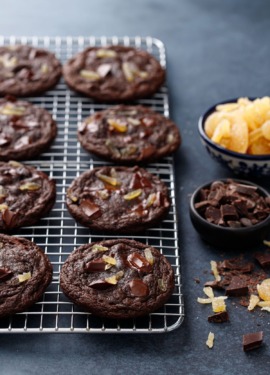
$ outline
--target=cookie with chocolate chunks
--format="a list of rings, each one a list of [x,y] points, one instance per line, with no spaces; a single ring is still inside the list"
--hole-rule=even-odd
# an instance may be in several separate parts
[[[56,136],[57,130],[56,124],[49,112],[42,108],[33,105],[29,102],[15,99],[14,97],[7,97],[0,100],[0,160],[8,161],[11,160],[23,160],[30,159],[40,154],[48,148]]]
[[[0,95],[28,96],[40,93],[49,89],[56,85],[60,78],[62,73],[62,69],[61,64],[52,52],[42,49],[27,45],[10,45],[6,46],[0,46]]]
[[[63,291],[69,299],[87,311],[102,317],[115,318],[133,318],[149,314],[164,305],[173,292],[174,286],[174,272],[169,262],[157,249],[133,240],[123,239],[114,239],[83,245],[73,251],[62,267],[60,275],[60,284]]]
[[[156,176],[137,166],[132,168],[124,167],[116,167],[106,166],[86,171],[74,180],[67,191],[66,203],[69,211],[76,221],[89,228],[100,231],[106,231],[119,233],[136,232],[142,231],[159,223],[165,216],[168,212],[170,207],[170,202],[166,185]]]
[[[109,102],[133,100],[150,96],[156,92],[163,83],[165,79],[165,71],[157,60],[146,51],[132,47],[117,45],[119,46],[93,47],[89,47],[84,50],[73,57],[64,65],[63,72],[66,83],[74,90],[96,100]]]
[[[48,258],[36,244],[26,239],[13,237],[8,235],[0,234],[0,318],[6,316],[27,310],[32,305],[40,299],[52,279],[52,266]]]
[[[49,212],[54,204],[56,193],[55,183],[44,173],[33,167],[24,165],[14,161],[7,162],[9,163],[0,162],[0,230],[9,231],[16,228],[33,225]]]
[[[181,140],[178,128],[171,120],[158,113],[148,108],[141,106],[131,106],[119,105],[103,111],[97,112],[83,121],[78,128],[78,137],[81,144],[86,150],[93,153],[102,158],[119,162],[133,162],[133,163],[154,161],[170,154],[177,150],[180,144]]]

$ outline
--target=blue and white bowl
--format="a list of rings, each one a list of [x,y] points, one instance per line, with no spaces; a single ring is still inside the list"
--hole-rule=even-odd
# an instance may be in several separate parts
[[[208,152],[212,157],[223,165],[231,170],[236,174],[241,174],[250,175],[255,177],[270,176],[270,155],[255,155],[243,154],[228,150],[221,146],[213,142],[206,134],[204,128],[205,122],[208,116],[214,112],[217,105],[221,104],[237,102],[237,99],[234,99],[222,102],[216,104],[206,111],[206,113],[199,118],[198,128],[202,144],[203,144]]]

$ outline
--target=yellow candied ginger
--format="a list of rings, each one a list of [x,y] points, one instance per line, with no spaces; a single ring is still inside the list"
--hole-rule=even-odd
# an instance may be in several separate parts
[[[270,154],[270,97],[265,97],[263,98],[259,98],[252,101],[246,98],[240,98],[234,103],[227,103],[216,106],[216,111],[211,114],[205,121],[205,132],[210,139],[221,146],[235,152],[253,154],[253,155]]]

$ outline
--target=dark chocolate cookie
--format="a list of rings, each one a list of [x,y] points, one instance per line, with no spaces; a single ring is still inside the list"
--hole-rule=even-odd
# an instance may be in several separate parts
[[[60,63],[56,58],[54,54],[46,50],[26,45],[14,45],[10,46],[0,46],[0,95],[10,94],[16,96],[25,96],[39,93],[47,90],[55,86],[62,74],[62,68]]]
[[[0,234],[0,317],[10,315],[19,312],[24,311],[29,307],[39,300],[52,279],[52,266],[48,258],[36,244],[26,239]]]
[[[112,318],[133,318],[148,314],[163,306],[173,292],[174,286],[174,273],[172,267],[163,255],[157,249],[133,240],[123,239],[116,239],[83,245],[72,252],[62,267],[60,275],[60,285],[65,294],[76,304],[88,311],[98,316]]]
[[[106,159],[121,162],[147,162],[156,160],[168,155],[176,151],[180,144],[181,140],[177,126],[169,119],[143,106],[130,106],[120,105],[96,113],[85,119],[78,129],[78,138],[82,145],[86,150]]]
[[[44,109],[33,105],[29,102],[18,100],[12,97],[7,97],[0,100],[0,160],[8,161],[11,160],[21,160],[30,159],[38,155],[47,149],[56,136],[57,130],[56,124],[49,113]]]
[[[137,167],[130,168],[124,167],[112,167],[108,166],[86,171],[73,181],[67,192],[67,206],[69,211],[76,220],[83,225],[95,230],[115,232],[118,233],[137,232],[153,226],[161,221],[168,212],[170,205],[167,188],[165,184],[156,176],[151,174],[144,169]]]
[[[55,183],[49,179],[47,175],[33,167],[27,166],[14,161],[7,162],[9,163],[0,162],[0,230],[8,231],[19,227],[32,225],[48,213],[54,204],[56,193]]]
[[[64,77],[67,83],[71,88],[96,100],[111,102],[132,100],[149,96],[155,93],[163,83],[165,79],[165,72],[158,61],[146,51],[118,45],[119,46],[95,47],[90,47],[79,53],[68,61],[63,68]]]

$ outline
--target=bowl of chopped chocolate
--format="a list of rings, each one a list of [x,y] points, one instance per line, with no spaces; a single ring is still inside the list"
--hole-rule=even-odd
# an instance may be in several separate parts
[[[265,189],[254,183],[242,180],[234,179],[221,179],[209,182],[197,188],[193,194],[190,201],[190,217],[194,227],[203,239],[211,244],[220,248],[237,248],[243,250],[256,244],[263,241],[270,228],[270,195]]]
[[[270,175],[270,97],[264,97],[254,99],[244,98],[233,99],[218,103],[207,110],[203,116],[199,118],[198,128],[202,144],[213,158],[236,174],[243,174],[258,177]]]

